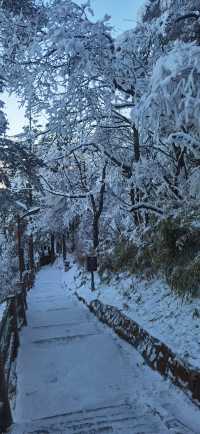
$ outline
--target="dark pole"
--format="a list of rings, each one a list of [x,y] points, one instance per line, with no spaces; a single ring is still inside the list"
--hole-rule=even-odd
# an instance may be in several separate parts
[[[94,275],[94,274],[93,270],[91,273],[91,291],[95,291]]]

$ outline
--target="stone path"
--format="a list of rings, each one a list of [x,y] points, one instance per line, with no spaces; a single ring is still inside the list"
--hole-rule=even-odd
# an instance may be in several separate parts
[[[61,283],[61,269],[54,267],[45,267],[38,275],[35,286],[29,294],[28,326],[21,331],[21,345],[18,356],[17,365],[17,395],[15,413],[15,424],[12,429],[12,434],[90,434],[105,433],[138,434],[189,434],[196,433],[179,418],[172,416],[165,418],[157,408],[151,407],[148,395],[140,382],[138,366],[133,369],[127,345],[112,333],[107,327],[103,325],[73,296],[68,296]],[[135,358],[137,363],[136,352],[131,349]]]

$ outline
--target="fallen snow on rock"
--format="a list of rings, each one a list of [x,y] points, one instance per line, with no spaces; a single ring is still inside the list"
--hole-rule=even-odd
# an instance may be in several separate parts
[[[95,299],[98,299],[103,302],[117,307],[129,317],[137,322],[151,334],[162,341],[172,349],[182,360],[196,368],[200,368],[200,298],[192,298],[189,300],[183,300],[179,297],[175,296],[165,282],[159,279],[155,279],[148,281],[136,278],[125,273],[109,275],[109,284],[107,278],[101,280],[97,272],[95,278],[96,291],[91,293],[90,286],[90,274],[81,269],[73,263],[72,267],[69,272],[63,275],[63,282],[66,282],[67,288],[72,291],[75,290],[89,302]]]

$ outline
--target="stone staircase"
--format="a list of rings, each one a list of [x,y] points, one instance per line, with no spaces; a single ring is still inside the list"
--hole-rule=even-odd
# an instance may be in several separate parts
[[[158,417],[157,422],[154,414],[153,416],[151,411],[141,414],[141,411],[129,404],[118,404],[89,410],[79,411],[43,419],[33,421],[29,423],[17,424],[12,429],[12,434],[93,434],[107,433],[140,434],[164,434],[169,431],[163,427],[164,430],[161,433],[160,428],[161,425]]]

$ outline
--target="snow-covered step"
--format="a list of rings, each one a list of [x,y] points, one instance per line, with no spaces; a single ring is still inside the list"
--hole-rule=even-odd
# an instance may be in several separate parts
[[[149,411],[142,413],[141,408],[137,408],[137,405],[134,406],[126,404],[119,405],[115,405],[89,410],[74,412],[64,415],[38,420],[31,423],[20,424],[13,427],[12,434],[50,434],[54,433],[59,434],[87,434],[106,433],[137,434],[164,434],[169,432],[164,425],[161,424],[159,418],[155,418],[155,415]]]

